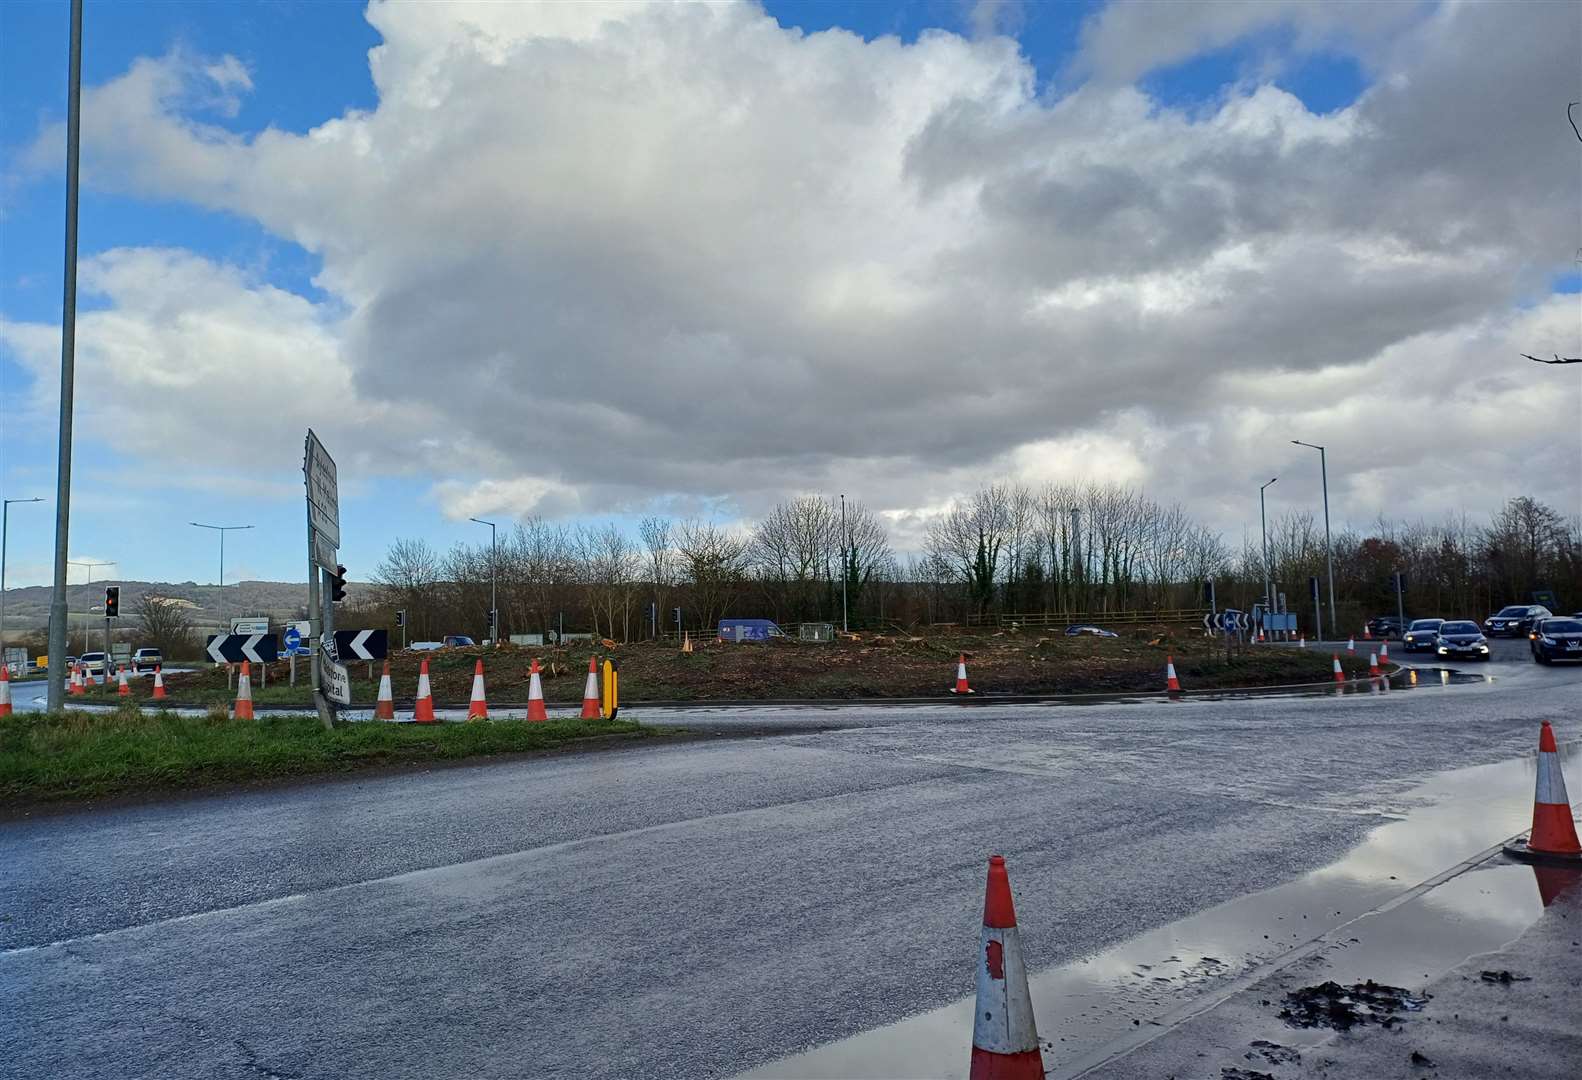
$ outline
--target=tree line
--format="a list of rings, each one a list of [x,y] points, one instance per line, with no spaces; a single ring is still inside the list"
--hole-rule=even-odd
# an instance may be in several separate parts
[[[1248,608],[1262,597],[1266,575],[1310,628],[1309,578],[1325,576],[1323,524],[1308,513],[1286,513],[1269,520],[1267,567],[1260,533],[1248,532],[1238,551],[1176,504],[1155,501],[1136,489],[1110,484],[1028,486],[1009,482],[986,485],[928,521],[918,551],[898,556],[884,518],[860,503],[817,494],[784,501],[752,525],[729,527],[708,521],[650,516],[628,531],[612,523],[564,525],[533,516],[500,533],[498,545],[459,543],[443,554],[420,537],[393,541],[355,615],[358,626],[393,626],[395,610],[405,610],[409,640],[432,640],[452,632],[487,637],[491,571],[497,581],[501,636],[567,630],[627,641],[678,630],[710,630],[725,616],[770,618],[782,624],[847,621],[855,628],[983,621],[1010,614],[1044,613],[1099,619],[1109,612],[1203,608],[1203,582],[1214,580],[1218,605]],[[1582,524],[1527,496],[1513,498],[1485,523],[1461,517],[1435,523],[1378,521],[1366,532],[1345,528],[1332,538],[1340,626],[1396,609],[1390,575],[1405,574],[1408,614],[1478,615],[1551,589],[1568,611],[1582,608]]]

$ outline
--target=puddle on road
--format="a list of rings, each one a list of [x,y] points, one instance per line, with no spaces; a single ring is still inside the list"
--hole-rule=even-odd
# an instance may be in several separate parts
[[[1530,926],[1560,884],[1496,855],[1468,870],[1464,864],[1530,824],[1536,760],[1527,758],[1443,773],[1404,796],[1412,808],[1404,818],[1381,826],[1344,858],[1285,885],[1234,900],[1137,937],[1091,957],[1043,971],[1030,982],[1049,1077],[1070,1077],[1159,1032],[1159,1022],[1174,1023],[1259,980],[1294,953],[1322,954],[1310,981],[1350,984],[1369,980],[1417,989],[1474,954],[1502,947]],[[970,996],[950,1005],[741,1073],[746,1078],[966,1078],[975,1003]],[[1562,747],[1565,768],[1582,775],[1582,742]],[[1286,1044],[1316,1043],[1330,1033],[1283,1031]],[[973,927],[962,928],[963,964],[969,960]],[[1444,879],[1451,866],[1464,871]]]

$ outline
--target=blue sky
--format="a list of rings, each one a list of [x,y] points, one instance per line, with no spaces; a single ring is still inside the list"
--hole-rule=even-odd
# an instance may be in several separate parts
[[[106,2],[86,3],[85,84],[92,88],[119,78],[141,57],[235,55],[247,69],[252,88],[237,95],[235,113],[203,110],[202,123],[249,138],[268,128],[299,135],[350,111],[379,108],[367,52],[381,41],[359,3],[274,0],[256,3]],[[76,430],[72,556],[116,561],[125,578],[212,581],[216,554],[214,535],[185,525],[188,520],[257,525],[227,545],[227,576],[300,579],[305,559],[302,503],[279,486],[300,483],[301,441],[256,442],[247,430],[214,430],[212,438],[250,455],[247,479],[275,482],[274,494],[186,482],[182,462],[127,456],[106,433],[89,424]],[[222,265],[242,268],[253,286],[273,286],[331,310],[340,302],[314,280],[324,266],[321,257],[276,234],[249,213],[201,206],[203,199],[85,188],[80,205],[83,259],[117,248],[178,248]],[[1203,116],[1260,82],[1286,91],[1318,118],[1356,103],[1372,81],[1365,60],[1332,37],[1303,37],[1297,25],[1276,22],[1149,68],[1135,83],[1158,107]],[[330,447],[342,459],[344,560],[355,578],[366,575],[394,535],[423,535],[442,549],[457,540],[478,541],[488,532],[442,509],[433,485],[476,478],[438,465],[359,474],[348,468],[347,447]],[[0,6],[0,150],[12,161],[64,113],[68,7],[52,0],[13,0]],[[10,323],[59,323],[63,178],[57,169],[6,173],[0,199],[0,313]],[[785,1],[763,5],[780,24],[813,33],[838,26],[870,40],[892,34],[911,45],[933,30],[970,37],[976,29],[970,5],[949,0],[846,3]],[[1101,4],[1017,4],[1003,13],[998,28],[1011,33],[1035,74],[1040,108],[1051,108],[1089,76],[1081,63],[1083,24],[1102,12]],[[34,375],[13,349],[0,347],[0,393],[4,400],[0,479],[7,498],[53,495],[54,428],[13,403],[33,391]],[[12,584],[44,581],[49,569],[51,508],[14,507],[9,559]],[[641,510],[629,501],[582,500],[582,512],[628,520]],[[1541,273],[1553,292],[1576,292],[1582,282],[1575,270],[1553,265]],[[748,506],[750,493],[691,493],[723,507]],[[273,376],[268,368],[234,373],[234,393]],[[81,298],[85,310],[105,310],[113,301],[91,291]],[[103,390],[79,385],[79,402]],[[174,414],[185,407],[178,394],[167,401]],[[509,521],[511,506],[490,511]]]

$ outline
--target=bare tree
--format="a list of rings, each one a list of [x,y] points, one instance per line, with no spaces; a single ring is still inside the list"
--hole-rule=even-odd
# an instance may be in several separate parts
[[[196,655],[196,642],[190,618],[184,605],[178,601],[145,593],[139,600],[135,614],[139,620],[142,639],[149,645],[159,649],[165,658],[184,658]]]
[[[438,612],[444,600],[438,588],[443,565],[438,554],[423,539],[396,539],[372,575],[379,599],[394,609],[404,609],[407,614],[408,625],[414,637],[421,639],[438,634]]]
[[[706,628],[714,625],[726,613],[737,596],[747,568],[747,540],[712,524],[693,520],[680,523],[676,529],[676,545],[682,575],[688,584],[692,611],[697,617],[697,625]]]

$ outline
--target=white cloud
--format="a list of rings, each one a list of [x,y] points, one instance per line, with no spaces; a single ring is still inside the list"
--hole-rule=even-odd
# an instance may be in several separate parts
[[[1559,7],[1446,6],[1427,15],[1402,5],[1116,5],[1088,26],[1084,64],[1099,77],[1057,102],[1038,97],[1035,74],[1008,38],[926,33],[915,42],[785,30],[748,5],[373,4],[368,16],[385,40],[369,58],[380,102],[299,135],[272,129],[239,137],[195,115],[252,85],[243,64],[171,54],[88,92],[84,126],[91,183],[241,213],[322,257],[320,305],[178,251],[114,251],[92,262],[84,280],[109,306],[82,319],[91,408],[124,411],[112,437],[129,454],[190,460],[214,440],[298,439],[308,423],[368,447],[361,466],[430,477],[446,514],[607,512],[665,499],[752,513],[790,491],[843,490],[912,523],[998,470],[1034,479],[1072,471],[1138,480],[1223,522],[1243,516],[1243,484],[1293,432],[1393,458],[1341,482],[1343,498],[1435,511],[1537,485],[1562,506],[1577,504],[1574,470],[1530,469],[1576,418],[1575,388],[1514,359],[1514,351],[1574,351],[1578,332],[1562,300],[1515,312],[1577,248],[1574,152],[1532,102],[1575,99],[1576,21]],[[1165,109],[1124,80],[1276,23],[1326,44],[1360,41],[1391,75],[1350,108],[1320,117],[1272,85],[1238,87],[1207,112]],[[12,324],[5,340],[41,373],[52,362],[50,330]],[[1446,437],[1480,447],[1477,476],[1463,482],[1431,443]],[[1492,418],[1517,410],[1532,418],[1518,444],[1482,444]]]

